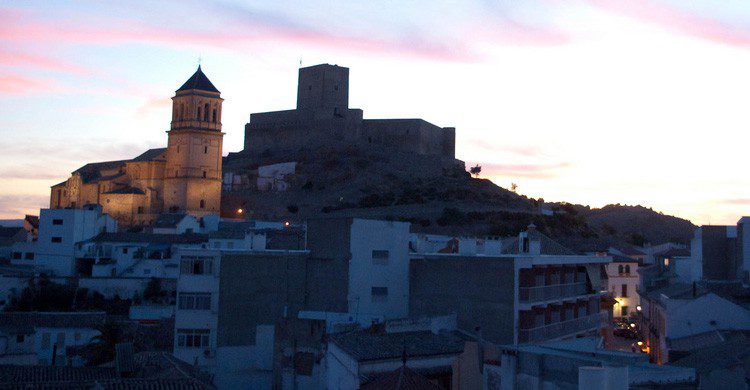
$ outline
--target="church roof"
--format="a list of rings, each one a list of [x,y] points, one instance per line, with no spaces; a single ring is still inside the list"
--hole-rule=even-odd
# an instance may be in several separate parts
[[[131,160],[131,162],[141,162],[159,160],[163,160],[165,156],[163,155],[167,150],[167,148],[153,148],[155,149],[150,149],[138,156]]]
[[[197,70],[176,92],[187,90],[195,89],[199,90],[219,93],[218,89],[214,86],[201,69],[200,64]]]

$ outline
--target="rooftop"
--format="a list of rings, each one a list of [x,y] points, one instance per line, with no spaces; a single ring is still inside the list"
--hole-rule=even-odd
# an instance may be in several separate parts
[[[176,92],[194,89],[204,91],[219,93],[218,89],[215,87],[203,72],[200,65],[196,71]]]
[[[119,232],[104,232],[84,242],[107,243],[145,243],[168,244],[198,244],[207,242],[208,236],[204,234],[191,233],[177,234],[157,234],[141,233]]]
[[[356,332],[336,334],[331,336],[331,341],[348,354],[358,361],[401,359],[405,352],[408,358],[459,354],[463,352],[465,342],[470,338],[456,331],[434,333],[427,331],[392,333],[371,333],[367,331],[358,331]]]

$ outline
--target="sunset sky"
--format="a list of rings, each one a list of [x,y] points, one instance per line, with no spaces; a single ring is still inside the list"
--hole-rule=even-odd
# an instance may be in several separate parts
[[[750,215],[750,3],[746,0],[668,0],[408,1],[214,1],[18,2],[4,0],[0,5],[0,218],[20,218],[48,205],[49,187],[68,178],[69,173],[88,162],[133,158],[149,147],[165,147],[173,93],[195,70],[200,56],[203,69],[224,97],[224,153],[242,150],[244,126],[250,113],[294,108],[298,68],[323,62],[350,67],[350,107],[363,109],[365,118],[420,117],[439,126],[456,126],[458,159],[483,166],[482,175],[507,188],[516,182],[519,193],[549,201],[566,201],[600,207],[610,203],[639,204],[701,224],[734,224],[741,215]]]

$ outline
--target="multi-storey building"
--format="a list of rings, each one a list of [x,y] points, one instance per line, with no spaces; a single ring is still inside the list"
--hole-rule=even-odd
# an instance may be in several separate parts
[[[483,251],[475,254],[461,253],[461,247],[466,241],[476,246],[477,239],[457,239],[458,251],[447,250],[430,253],[412,253],[410,267],[410,316],[415,317],[457,313],[459,329],[480,332],[485,339],[493,342],[507,344],[538,342],[571,337],[599,332],[604,316],[600,311],[600,298],[605,287],[602,283],[602,266],[612,262],[609,256],[577,255],[540,233],[531,225],[529,230],[514,238],[502,241],[502,249],[496,253]]]
[[[614,254],[608,254],[614,260],[606,266],[606,271],[608,284],[607,289],[615,300],[612,313],[614,318],[626,318],[635,314],[640,303],[640,299],[638,291],[639,287],[639,275],[638,271],[639,267],[642,263],[640,259],[637,260],[630,257]]]

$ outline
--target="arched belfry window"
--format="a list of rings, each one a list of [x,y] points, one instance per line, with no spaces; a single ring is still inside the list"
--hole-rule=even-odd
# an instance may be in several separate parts
[[[207,102],[204,106],[204,121],[208,122],[209,120],[209,105]]]
[[[201,108],[200,105],[197,109],[197,112],[196,119],[200,121],[201,119]]]
[[[201,199],[200,202],[200,207],[201,209],[205,208],[205,200]]]
[[[619,265],[618,268],[618,274],[623,274],[623,265]]]
[[[213,123],[217,123],[217,112],[216,108],[214,108],[212,114],[212,119]]]

